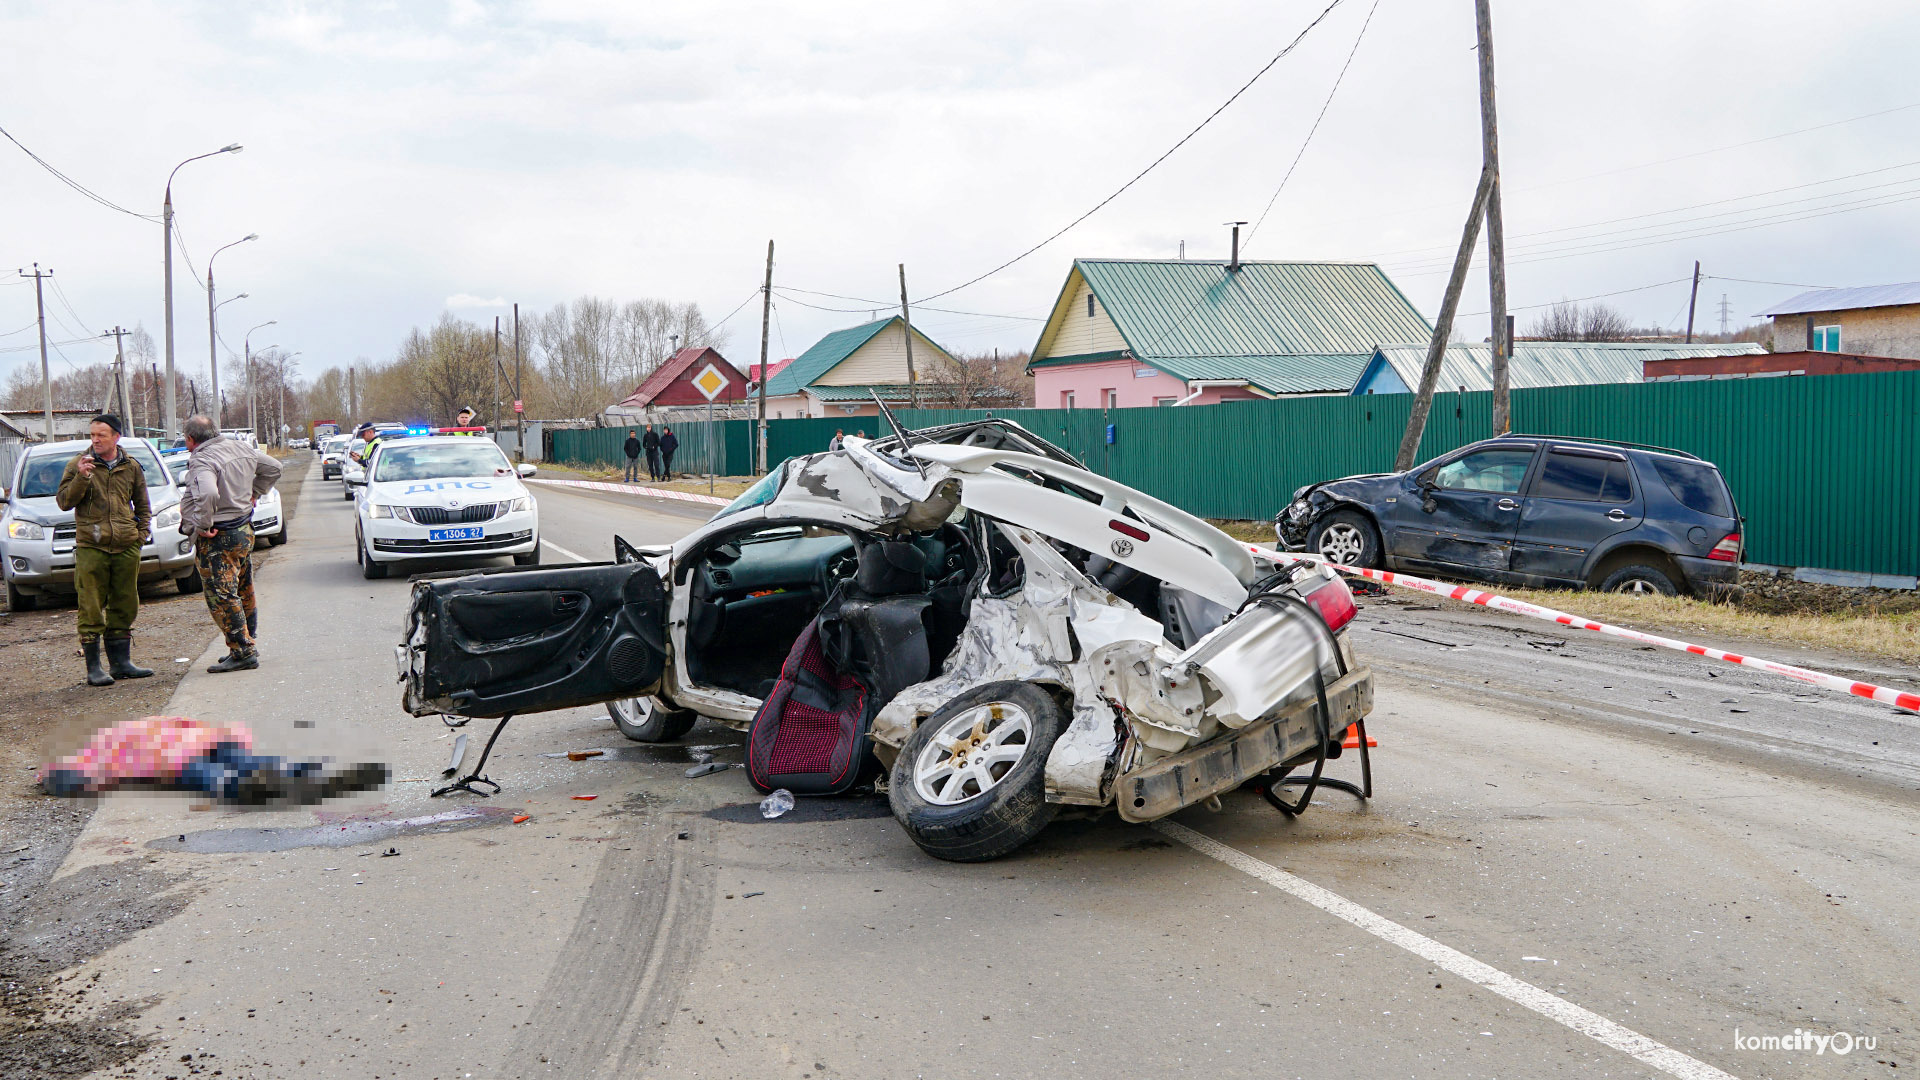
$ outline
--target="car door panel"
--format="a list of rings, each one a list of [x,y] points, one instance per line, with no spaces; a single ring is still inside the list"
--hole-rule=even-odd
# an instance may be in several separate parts
[[[1557,447],[1550,449],[1528,488],[1514,545],[1513,570],[1526,579],[1559,582],[1581,582],[1592,553],[1616,534],[1639,527],[1644,517],[1644,499],[1631,482],[1632,471],[1623,455],[1590,449]]]
[[[1389,550],[1396,562],[1436,567],[1483,578],[1500,578],[1509,573],[1514,536],[1519,522],[1520,496],[1536,448],[1511,446],[1471,451],[1421,474],[1423,483],[1397,505],[1397,526],[1392,531]]]
[[[665,663],[665,592],[658,574],[645,563],[614,563],[429,579],[415,582],[400,659],[406,708],[417,716],[432,713],[492,717],[581,706],[650,692],[658,683]]]

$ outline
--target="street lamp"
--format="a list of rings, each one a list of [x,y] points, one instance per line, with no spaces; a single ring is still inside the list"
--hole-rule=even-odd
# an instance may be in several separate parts
[[[211,388],[212,399],[217,403],[219,399],[219,385],[217,357],[217,329],[215,319],[216,306],[215,300],[214,261],[219,253],[238,244],[257,239],[258,233],[250,233],[245,237],[216,249],[208,259],[206,284],[209,307],[209,341]]]
[[[277,320],[271,320],[251,328],[243,338],[244,371],[248,400],[249,427],[257,433],[255,426],[254,381],[252,375],[250,340],[251,333],[263,328],[277,324]]]
[[[212,152],[191,157],[181,162],[169,173],[163,206],[164,288],[164,343],[166,366],[166,386],[164,394],[165,416],[162,429],[169,444],[176,433],[177,392],[175,384],[175,370],[173,320],[172,252],[173,208],[171,197],[171,181],[184,164],[221,154],[240,152],[244,147],[236,143]]]

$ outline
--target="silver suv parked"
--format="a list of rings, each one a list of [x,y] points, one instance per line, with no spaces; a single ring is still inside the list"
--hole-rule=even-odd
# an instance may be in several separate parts
[[[21,455],[4,489],[0,489],[0,550],[10,611],[30,611],[42,597],[74,595],[75,531],[73,511],[59,509],[54,496],[67,463],[90,446],[84,439],[31,446]],[[151,536],[141,550],[140,581],[143,586],[165,579],[173,579],[182,593],[198,593],[203,586],[195,565],[191,538],[178,534],[180,490],[147,443],[128,438],[119,445],[143,467],[152,514]]]

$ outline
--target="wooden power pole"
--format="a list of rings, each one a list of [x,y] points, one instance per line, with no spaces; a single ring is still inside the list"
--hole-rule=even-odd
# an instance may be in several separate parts
[[[1407,426],[1396,457],[1394,471],[1403,471],[1413,467],[1425,428],[1462,289],[1493,184],[1493,172],[1484,166],[1431,338],[1428,353]]]
[[[1688,309],[1688,316],[1685,342],[1691,344],[1693,340],[1695,309],[1701,273],[1700,261],[1696,260],[1694,266]]]
[[[903,262],[899,267],[899,272],[901,299],[901,311],[905,332],[906,350],[905,355],[909,387],[909,401],[912,408],[918,409],[920,404],[913,358],[912,340],[913,336]]]
[[[133,426],[127,375],[124,362],[123,337],[130,332],[116,325],[114,329],[100,336],[113,336],[116,340],[116,357],[113,369],[113,384],[112,399],[118,401],[113,410],[129,428]]]
[[[758,387],[757,462],[759,475],[770,471],[768,457],[767,386],[769,379],[769,333],[771,298],[771,281],[773,270],[774,242],[771,238],[769,242],[763,289],[763,318]]]
[[[37,317],[39,332],[39,350],[42,364],[44,405],[45,439],[50,442],[54,440],[53,403],[45,326],[43,290],[43,279],[54,275],[52,270],[40,271],[36,262],[33,271],[18,270],[20,276],[33,278],[35,282]]]
[[[1501,188],[1497,135],[1494,58],[1489,0],[1476,0],[1476,14],[1483,144],[1483,168],[1492,176],[1492,185],[1486,200],[1485,213],[1487,230],[1493,384],[1492,425],[1494,436],[1510,432],[1510,383],[1508,367],[1511,351],[1511,340],[1508,331],[1504,245],[1500,192]]]

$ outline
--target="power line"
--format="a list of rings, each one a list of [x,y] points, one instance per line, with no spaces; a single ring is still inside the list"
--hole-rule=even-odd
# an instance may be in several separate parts
[[[1326,114],[1358,50],[1380,1],[1374,0],[1361,27],[1353,45],[1315,119],[1284,175],[1272,194],[1262,212],[1248,233],[1246,243],[1249,248],[1253,239],[1300,162]]]
[[[990,270],[958,285],[922,298],[922,302],[939,298],[972,286],[1016,264],[1051,243],[1110,203],[1145,177],[1205,128],[1287,55],[1344,0],[1333,1],[1303,29],[1300,33],[1225,101],[1170,148],[1105,198],[1042,241]]]
[[[1824,185],[1881,173],[1920,166],[1919,160],[1820,180],[1657,211],[1631,215],[1570,226],[1564,226],[1515,234],[1509,239],[1523,239],[1681,213],[1691,210],[1760,198],[1770,195]],[[1776,203],[1713,215],[1705,215],[1699,219],[1736,213],[1742,213],[1800,202],[1814,201],[1914,182],[1914,177],[1891,182]],[[1372,258],[1376,260],[1397,255],[1416,255],[1424,252],[1453,250],[1453,245],[1445,244],[1393,250],[1375,253]]]
[[[157,215],[142,214],[128,209],[94,192],[59,170],[29,149],[3,128],[0,128],[0,134],[48,172],[70,188],[89,199],[109,209],[150,222],[158,222],[161,218]]]
[[[840,299],[867,305],[863,308],[853,309],[819,308],[821,310],[854,312],[897,306],[897,301],[874,301],[868,298],[798,288],[792,286],[780,285],[775,287],[776,292],[790,292]],[[911,305],[913,310],[986,318],[1031,321],[1043,321],[1043,317],[1021,315],[988,313],[924,306],[916,303]]]
[[[81,317],[65,295],[58,278],[50,279],[57,299],[78,324],[81,330],[85,330],[89,325],[89,321]]]
[[[760,295],[761,290],[757,287],[734,309],[726,316],[708,327],[709,336],[736,315],[753,299]]]
[[[1566,304],[1576,303],[1654,289],[1692,280],[1690,275],[1636,287],[1575,298],[1569,298],[1543,303],[1524,305],[1509,305],[1508,311],[1521,311]],[[1488,310],[1457,315],[1455,319],[1466,318],[1488,315]]]
[[[1705,275],[1702,280],[1718,280],[1736,282],[1808,289],[1825,289],[1842,288],[1838,286],[1822,285],[1814,285],[1802,283],[1794,283],[1735,278],[1718,275]]]

